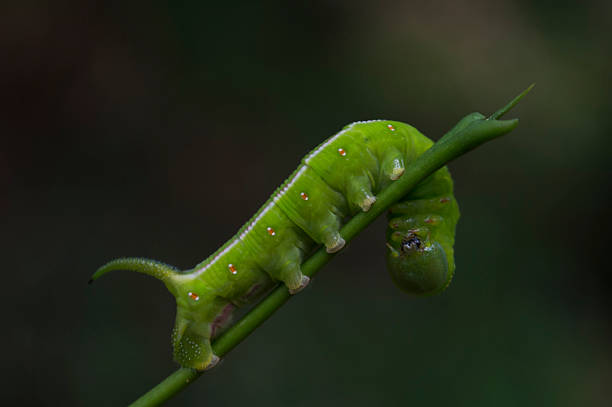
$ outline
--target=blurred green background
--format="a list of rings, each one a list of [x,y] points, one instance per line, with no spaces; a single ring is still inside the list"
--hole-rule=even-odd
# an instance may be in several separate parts
[[[140,275],[117,272],[87,287],[88,276],[101,264],[118,256],[145,256],[187,269],[209,255],[246,221],[295,167],[306,152],[351,121],[378,118],[406,121],[436,140],[467,112],[491,113],[534,81],[537,88],[507,117],[521,117],[516,131],[450,164],[462,213],[457,233],[455,280],[443,295],[421,300],[404,296],[391,283],[384,266],[384,218],[372,226],[318,275],[309,288],[293,299],[224,360],[222,364],[171,401],[168,405],[427,406],[609,406],[612,375],[609,250],[612,131],[610,2],[450,1],[427,2],[359,2],[349,1],[221,3],[6,2],[0,8],[0,170],[3,259],[3,405],[76,405],[103,406],[127,404],[173,371],[169,340],[175,309],[174,300],[158,282]]]

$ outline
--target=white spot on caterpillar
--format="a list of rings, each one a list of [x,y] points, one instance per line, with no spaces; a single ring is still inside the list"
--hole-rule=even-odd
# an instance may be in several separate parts
[[[339,148],[338,151],[338,153],[342,156],[346,156],[347,153],[346,152],[343,148]]]
[[[389,124],[386,126],[390,129],[388,130],[395,131],[395,127],[394,129],[393,125]]]
[[[269,227],[267,227],[267,231],[269,235],[274,236],[276,235],[276,233],[273,228]]]
[[[307,194],[303,192],[301,192],[300,195],[301,198],[306,201],[310,199],[309,198]]]
[[[231,273],[231,274],[235,275],[237,274],[237,270],[234,265],[230,263],[228,266],[228,268]]]
[[[188,296],[193,300],[195,301],[199,301],[200,297],[196,294],[192,292],[188,292]]]

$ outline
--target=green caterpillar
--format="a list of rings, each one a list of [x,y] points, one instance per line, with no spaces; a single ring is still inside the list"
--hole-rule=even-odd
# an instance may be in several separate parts
[[[300,267],[303,261],[320,243],[331,253],[341,250],[346,243],[339,232],[343,224],[359,211],[368,211],[376,202],[376,194],[400,177],[411,162],[432,146],[433,142],[410,125],[396,121],[372,120],[352,123],[321,144],[304,158],[300,166],[275,192],[256,214],[233,237],[211,256],[190,270],[181,271],[160,262],[139,258],[122,258],[111,261],[97,270],[91,281],[112,270],[127,269],[151,275],[161,280],[176,298],[177,314],[172,340],[175,360],[183,366],[203,370],[213,367],[220,360],[212,351],[211,340],[228,322],[234,309],[252,303],[262,294],[278,282],[284,283],[293,295],[308,285],[309,278],[302,274]],[[392,279],[402,290],[415,295],[430,295],[444,290],[450,282],[455,268],[453,250],[455,227],[459,217],[459,210],[453,194],[453,183],[447,168],[443,167],[424,180],[389,212],[387,264]],[[475,112],[461,120],[450,132],[456,132],[485,117]]]

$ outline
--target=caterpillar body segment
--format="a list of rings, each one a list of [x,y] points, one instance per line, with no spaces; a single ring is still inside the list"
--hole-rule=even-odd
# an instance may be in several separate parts
[[[318,245],[323,244],[330,253],[341,250],[345,244],[339,230],[356,213],[369,210],[376,202],[376,195],[401,176],[412,161],[434,144],[410,125],[395,121],[375,120],[352,123],[320,145],[303,159],[300,166],[281,186],[239,232],[211,256],[190,270],[163,274],[148,273],[163,280],[177,300],[177,318],[172,337],[175,360],[183,366],[201,370],[208,369],[218,361],[211,348],[211,340],[228,322],[234,309],[253,302],[277,282],[283,282],[292,294],[301,291],[310,280],[299,269],[306,256]],[[394,282],[405,291],[415,294],[427,294],[438,292],[448,285],[454,266],[452,246],[459,211],[452,195],[452,182],[446,168],[442,168],[427,179],[402,202],[393,207],[390,213],[388,266]],[[127,262],[124,268],[137,270]]]
[[[302,230],[316,243],[323,243],[329,252],[339,251],[344,244],[344,240],[338,235],[344,219],[350,215],[346,199],[342,194],[331,187],[314,169],[307,165],[302,165],[283,185],[277,195],[271,199],[287,216],[294,224]]]

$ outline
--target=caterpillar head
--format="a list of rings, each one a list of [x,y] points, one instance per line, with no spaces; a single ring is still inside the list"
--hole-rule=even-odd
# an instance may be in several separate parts
[[[403,291],[415,295],[428,295],[435,294],[445,289],[452,277],[452,272],[449,268],[446,253],[440,244],[430,238],[430,234],[428,228],[421,228],[400,232],[395,232],[387,245],[389,249],[387,256],[388,269],[393,282]]]

